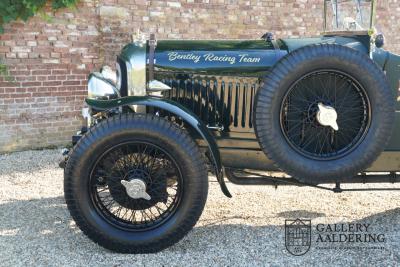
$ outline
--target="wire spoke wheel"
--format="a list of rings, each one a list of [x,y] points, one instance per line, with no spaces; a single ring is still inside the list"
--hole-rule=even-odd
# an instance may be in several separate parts
[[[86,236],[105,248],[122,253],[155,253],[172,245],[180,240],[194,227],[202,212],[207,199],[208,187],[207,167],[200,149],[188,132],[165,119],[149,114],[126,114],[105,119],[96,125],[82,137],[71,152],[64,173],[64,189],[67,206],[77,225]]]
[[[261,148],[266,155],[278,167],[289,175],[300,181],[315,184],[334,183],[353,177],[369,168],[387,146],[393,128],[395,116],[395,104],[393,92],[383,70],[365,53],[339,44],[319,44],[306,46],[296,49],[276,63],[265,78],[255,98],[255,132]]]
[[[365,136],[368,131],[371,119],[371,109],[369,99],[363,87],[353,78],[349,75],[336,70],[320,70],[304,75],[294,83],[287,92],[281,105],[280,118],[281,129],[288,143],[297,151],[304,156],[314,159],[321,160],[330,160],[345,156],[358,146]],[[335,112],[337,117],[334,122],[338,128],[334,126],[324,125],[318,116],[322,106]]]
[[[111,224],[124,230],[135,231],[140,231],[152,229],[166,222],[175,212],[179,204],[182,197],[183,189],[183,181],[180,169],[172,157],[163,149],[153,144],[139,141],[120,144],[115,146],[104,153],[95,164],[90,175],[90,193],[93,204],[100,214]],[[129,183],[134,183],[133,187],[128,187]]]

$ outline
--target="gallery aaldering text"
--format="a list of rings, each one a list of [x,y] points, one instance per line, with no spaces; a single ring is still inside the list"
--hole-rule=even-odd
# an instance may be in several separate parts
[[[333,243],[370,243],[384,243],[386,239],[384,234],[371,233],[370,224],[366,223],[350,223],[348,224],[317,224],[316,229],[318,236],[316,242],[326,243],[324,242]]]

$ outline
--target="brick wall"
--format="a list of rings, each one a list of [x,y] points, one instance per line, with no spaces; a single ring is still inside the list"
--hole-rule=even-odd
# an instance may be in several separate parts
[[[5,77],[0,77],[0,152],[60,145],[69,142],[71,134],[80,127],[80,112],[86,92],[86,78],[88,73],[104,64],[114,65],[115,57],[123,45],[130,41],[131,35],[139,29],[144,32],[155,32],[158,38],[179,39],[183,38],[198,39],[212,39],[259,38],[265,31],[273,31],[277,37],[288,37],[309,36],[319,34],[322,24],[322,0],[191,0],[169,1],[119,0],[82,0],[76,10],[62,10],[55,13],[48,11],[52,18],[50,22],[38,17],[32,18],[26,23],[18,22],[7,25],[4,34],[0,35],[0,56],[9,68],[12,81]],[[387,36],[387,48],[400,54],[400,9],[399,0],[380,1],[377,11],[380,28]]]
[[[86,75],[100,63],[99,58],[100,33],[97,28],[99,18],[94,1],[82,1],[77,10],[63,10],[55,14],[49,13],[53,18],[49,21],[36,17],[30,19],[28,23],[18,22],[7,25],[5,33],[0,36],[0,58],[3,58],[10,71],[12,82],[8,82],[6,77],[0,78],[0,151],[8,151],[61,145],[67,142],[72,134],[81,124],[79,115],[86,92]]]

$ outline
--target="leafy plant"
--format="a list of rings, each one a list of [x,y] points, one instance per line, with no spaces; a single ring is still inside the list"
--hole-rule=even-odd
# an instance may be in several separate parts
[[[61,8],[68,7],[74,7],[79,0],[0,0],[0,34],[4,32],[3,26],[7,23],[20,19],[25,21],[36,14],[38,14],[47,21],[50,21],[50,17],[44,12],[40,10],[49,2],[54,10]],[[3,63],[0,57],[0,76],[2,76],[8,81],[12,81],[13,79],[9,74],[8,66]]]
[[[79,0],[0,0],[0,33],[4,32],[4,24],[20,19],[25,21],[36,14],[45,6],[47,2],[51,2],[51,7],[55,10],[61,8],[74,6]]]
[[[4,76],[8,74],[7,66],[4,64],[0,63],[0,76]]]
[[[0,78],[1,76],[5,78],[5,80],[10,82],[14,81],[14,78],[13,77],[9,75],[9,71],[7,65],[3,64],[0,59]]]

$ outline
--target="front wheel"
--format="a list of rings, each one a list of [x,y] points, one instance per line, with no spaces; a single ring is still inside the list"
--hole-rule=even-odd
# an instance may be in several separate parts
[[[125,253],[149,253],[159,251],[179,241],[195,224],[200,216],[206,201],[208,188],[207,171],[202,155],[197,145],[187,133],[166,120],[148,115],[129,115],[111,118],[97,125],[80,140],[70,155],[65,171],[64,188],[66,202],[72,216],[81,230],[92,240],[108,249]]]

